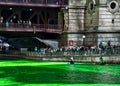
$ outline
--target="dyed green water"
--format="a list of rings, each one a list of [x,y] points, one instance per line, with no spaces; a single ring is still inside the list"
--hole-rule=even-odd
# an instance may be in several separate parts
[[[4,60],[0,61],[0,86],[120,86],[120,66],[115,64],[106,65],[102,66],[103,65],[97,65],[80,63],[76,63],[73,65],[68,64],[70,63],[62,62],[44,62],[25,60],[15,60],[7,61]]]

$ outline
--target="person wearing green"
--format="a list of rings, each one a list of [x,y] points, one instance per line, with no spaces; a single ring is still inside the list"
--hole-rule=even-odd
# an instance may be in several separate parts
[[[9,22],[7,20],[6,22],[6,26],[8,29],[9,25]]]
[[[104,63],[104,59],[103,61],[102,54],[99,59],[100,61],[100,65],[103,65]]]
[[[36,53],[38,51],[37,47],[35,47],[34,50]]]

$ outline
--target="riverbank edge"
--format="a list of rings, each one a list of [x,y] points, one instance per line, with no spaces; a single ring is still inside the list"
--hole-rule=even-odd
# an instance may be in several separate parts
[[[63,62],[61,61],[66,62],[70,61],[71,56],[31,56],[17,55],[12,55],[0,54],[0,59],[9,59],[7,60],[12,59],[22,59],[35,60],[46,61]],[[75,62],[79,62],[92,63],[100,63],[100,56],[73,56]],[[104,63],[111,63],[120,64],[120,56],[102,56]]]

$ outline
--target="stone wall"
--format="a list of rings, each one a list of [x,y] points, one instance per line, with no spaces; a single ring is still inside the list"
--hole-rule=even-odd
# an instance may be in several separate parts
[[[87,45],[99,45],[100,42],[103,42],[103,45],[107,45],[107,42],[110,41],[111,43],[111,45],[120,45],[120,0],[69,0],[69,4],[67,8],[68,14],[68,27],[64,35],[66,35],[65,38],[66,36],[65,42],[66,40],[67,45],[69,45],[69,40],[73,40],[74,42],[74,44],[72,45],[79,46],[84,44]],[[85,35],[85,39],[83,39],[83,35]]]
[[[99,22],[98,26],[99,24],[98,30],[99,32],[103,32],[102,33],[98,33],[98,44],[101,40],[104,44],[105,46],[107,43],[107,41],[111,41],[111,44],[114,45],[119,45],[120,43],[120,28],[119,30],[120,26],[120,10],[119,12],[120,8],[119,6],[120,4],[120,0],[100,0],[99,13]],[[104,31],[106,33],[103,33]]]
[[[86,0],[69,0],[69,11],[68,9],[69,16],[69,26],[68,31],[71,32],[79,32],[80,30],[84,30],[84,11],[86,3]]]
[[[24,58],[36,60],[49,61],[60,61],[69,62],[71,57],[69,56],[60,56],[62,57],[58,56],[60,57],[24,57]],[[99,63],[100,61],[100,56],[81,56],[83,57],[79,56],[75,56],[77,57],[74,57],[74,61],[77,62],[81,62],[94,63]],[[120,56],[104,56],[102,57],[105,63],[120,63]]]

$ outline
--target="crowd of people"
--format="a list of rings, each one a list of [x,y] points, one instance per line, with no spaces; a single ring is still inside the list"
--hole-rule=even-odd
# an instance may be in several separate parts
[[[1,17],[0,20],[0,27],[12,28],[12,27],[16,28],[15,27],[19,28],[17,27],[30,28],[32,24],[30,20],[27,21],[19,20],[15,22],[14,23],[12,19],[9,21],[3,22],[3,17]]]
[[[120,46],[101,46],[103,47],[97,46],[90,46],[92,47],[84,46],[80,46],[76,47],[70,46],[72,47],[63,47],[55,49],[50,48],[40,49],[35,49],[35,51],[39,53],[41,55],[45,55],[45,56],[49,55],[53,56],[66,55],[66,56],[69,55],[75,55],[73,56],[77,55],[75,56],[82,55],[87,55],[85,56],[90,55],[97,55],[101,54],[108,55],[119,55],[120,53]]]

